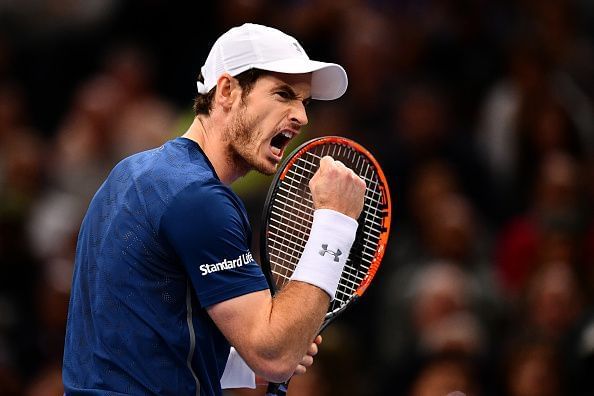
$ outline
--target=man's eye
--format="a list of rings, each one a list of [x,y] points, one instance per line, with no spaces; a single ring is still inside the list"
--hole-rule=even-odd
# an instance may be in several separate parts
[[[280,91],[276,92],[277,95],[284,99],[290,99],[291,97],[289,93],[285,91]]]

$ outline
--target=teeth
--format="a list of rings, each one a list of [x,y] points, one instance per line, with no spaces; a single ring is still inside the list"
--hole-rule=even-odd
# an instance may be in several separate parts
[[[287,131],[282,131],[282,135],[287,138],[291,139],[293,136],[293,134],[291,132]]]

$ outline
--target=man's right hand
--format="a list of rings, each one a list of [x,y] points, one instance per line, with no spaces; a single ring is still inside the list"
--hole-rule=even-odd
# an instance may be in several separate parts
[[[366,185],[363,179],[362,179],[350,169],[345,166],[341,161],[335,161],[331,156],[325,156],[320,161],[320,166],[314,175],[310,180],[309,185],[312,195],[314,205],[316,209],[331,209],[344,214],[356,220],[359,216],[363,208]]]

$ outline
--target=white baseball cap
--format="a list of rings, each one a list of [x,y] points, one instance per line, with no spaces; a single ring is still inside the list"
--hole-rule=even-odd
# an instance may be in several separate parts
[[[334,100],[343,95],[347,88],[348,82],[347,75],[343,67],[337,64],[310,60],[302,47],[296,39],[276,29],[256,24],[247,23],[238,27],[234,27],[219,37],[213,46],[201,70],[205,82],[197,82],[198,92],[205,95],[215,86],[220,75],[226,72],[232,76],[236,75],[253,68],[274,72],[293,74],[312,73],[311,92],[312,99],[327,100]]]

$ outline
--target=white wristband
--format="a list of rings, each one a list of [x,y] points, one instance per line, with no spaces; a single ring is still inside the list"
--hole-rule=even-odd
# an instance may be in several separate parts
[[[309,238],[303,253],[291,279],[308,283],[318,287],[327,292],[333,301],[343,268],[349,255],[350,250],[355,238],[358,222],[350,217],[336,211],[328,209],[319,209],[314,212],[314,218]]]

